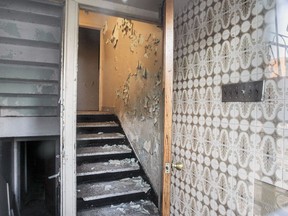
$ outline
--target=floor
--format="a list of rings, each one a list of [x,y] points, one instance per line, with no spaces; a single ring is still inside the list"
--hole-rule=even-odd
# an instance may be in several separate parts
[[[44,200],[32,200],[24,206],[24,208],[21,212],[21,216],[52,216],[52,213],[51,215],[46,207],[45,202]]]

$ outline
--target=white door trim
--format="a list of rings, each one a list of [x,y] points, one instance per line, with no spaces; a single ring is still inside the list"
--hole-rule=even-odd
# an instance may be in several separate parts
[[[60,208],[61,216],[76,216],[77,209],[76,200],[77,202],[76,193],[76,125],[77,103],[77,71],[78,49],[78,12],[79,8],[78,3],[73,0],[67,0],[65,10],[65,25],[63,55],[63,70],[61,78],[61,144],[60,148],[61,158],[61,189]]]

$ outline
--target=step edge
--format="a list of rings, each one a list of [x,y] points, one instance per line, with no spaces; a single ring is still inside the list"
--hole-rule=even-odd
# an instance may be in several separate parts
[[[116,151],[114,152],[103,152],[87,153],[76,154],[77,157],[85,157],[94,156],[98,156],[113,155],[126,154],[130,154],[132,153],[132,149],[131,151],[123,151],[119,152],[121,151],[117,152]]]
[[[140,190],[140,189],[138,190],[133,190],[125,191],[117,193],[113,193],[113,192],[109,194],[96,196],[87,197],[83,198],[84,197],[78,197],[77,195],[77,198],[81,198],[85,201],[93,201],[109,198],[125,196],[133,194],[139,194],[143,193],[146,194],[145,190]]]
[[[125,168],[120,169],[110,170],[99,171],[89,172],[81,173],[83,172],[77,173],[77,177],[90,176],[94,175],[109,174],[121,172],[136,171],[140,170],[140,166],[136,167],[131,167],[127,168],[123,169]]]

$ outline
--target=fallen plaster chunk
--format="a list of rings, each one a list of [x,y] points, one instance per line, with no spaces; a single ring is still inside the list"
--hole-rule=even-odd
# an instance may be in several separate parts
[[[113,189],[112,188],[112,186],[110,185],[105,185],[105,191]]]
[[[150,154],[151,150],[151,141],[145,141],[143,147],[143,148],[146,152]]]
[[[115,145],[117,144],[110,146],[112,145],[105,144],[107,145],[105,145],[101,148],[106,149],[116,148],[126,150],[131,150],[128,146],[124,145]]]
[[[133,166],[135,167],[139,167],[138,162],[134,159],[136,158],[125,158],[127,159],[119,160],[110,160],[104,164],[108,166],[109,165],[116,165],[123,166],[128,165],[133,167]]]

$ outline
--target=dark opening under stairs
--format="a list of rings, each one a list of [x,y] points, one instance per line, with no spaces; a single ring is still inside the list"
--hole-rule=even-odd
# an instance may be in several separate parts
[[[77,119],[77,206],[78,216],[118,216],[125,215],[138,216],[151,215],[156,216],[160,215],[156,206],[157,200],[155,193],[133,151],[123,130],[117,117],[112,114],[100,112],[78,112]]]

